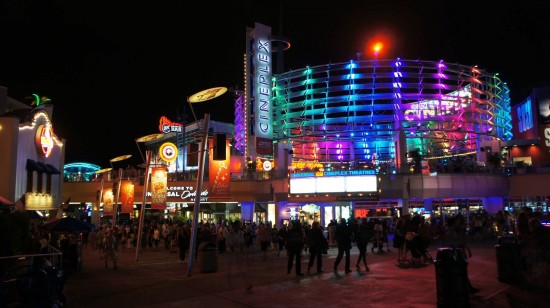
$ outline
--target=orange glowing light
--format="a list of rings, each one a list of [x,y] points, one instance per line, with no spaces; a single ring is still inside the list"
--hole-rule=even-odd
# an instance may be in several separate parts
[[[383,47],[383,43],[379,42],[376,43],[375,43],[373,47],[373,52],[374,50],[375,54],[377,54],[381,51]]]
[[[390,30],[384,29],[380,29],[375,31],[377,32],[367,34],[369,35],[365,45],[365,53],[368,57],[377,58],[385,58],[388,56],[388,52],[394,48],[394,42],[398,41],[394,34]]]

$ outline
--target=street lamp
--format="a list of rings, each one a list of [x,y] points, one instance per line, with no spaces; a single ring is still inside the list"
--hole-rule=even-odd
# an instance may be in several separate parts
[[[120,189],[122,174],[123,169],[119,167],[117,179],[113,182],[117,184],[116,188],[117,188],[113,209],[113,220],[112,225],[113,229],[115,228],[116,224],[118,205],[119,198],[120,194]],[[114,158],[110,160],[111,169],[113,166],[112,162],[117,162],[125,160],[132,157],[132,155],[123,155]]]
[[[142,202],[140,210],[140,214],[139,218],[137,239],[136,244],[136,249],[135,258],[136,262],[139,261],[139,250],[141,246],[141,237],[143,227],[145,212],[146,199],[146,195],[148,188],[149,178],[150,174],[150,170],[151,150],[146,150],[146,156],[144,159],[145,166],[145,170],[144,187],[142,197]],[[162,138],[163,134],[158,133],[156,134],[152,134],[136,138],[135,142],[138,148],[143,159],[143,155],[139,147],[139,143],[142,143],[156,140]]]
[[[95,171],[96,177],[97,180],[97,175],[102,174],[101,180],[101,184],[99,192],[99,195],[97,199],[97,206],[92,208],[92,223],[96,225],[99,225],[99,219],[100,221],[99,214],[99,208],[100,208],[103,197],[104,183],[104,178],[103,173],[107,173],[112,171],[112,167],[108,167],[110,168],[104,168],[100,170]]]
[[[208,135],[210,118],[210,114],[204,113],[204,123],[201,148],[199,150],[199,160],[198,173],[196,185],[195,202],[192,224],[191,240],[189,253],[188,272],[188,277],[192,276],[192,269],[196,243],[197,233],[198,218],[204,173],[206,157],[208,154]],[[217,87],[201,91],[190,96],[187,100],[191,107],[192,112],[198,126],[198,122],[192,106],[193,103],[198,103],[213,99],[223,94],[227,91],[227,87]]]

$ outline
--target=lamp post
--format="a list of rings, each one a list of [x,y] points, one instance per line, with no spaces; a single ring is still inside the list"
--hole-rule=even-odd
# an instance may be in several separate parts
[[[116,223],[118,207],[118,203],[120,194],[120,189],[122,174],[122,168],[119,168],[118,173],[117,179],[115,181],[117,189],[115,197],[115,200],[113,210],[113,220],[112,224],[113,230],[116,226]],[[132,155],[123,155],[114,158],[110,160],[111,168],[113,167],[112,163],[122,161],[132,157]]]
[[[104,176],[102,175],[101,180],[101,184],[99,192],[99,195],[97,199],[97,206],[92,208],[92,223],[96,225],[99,225],[100,218],[99,217],[99,211],[101,204],[103,200],[104,180]],[[98,174],[102,174],[107,173],[109,172],[113,169],[110,167],[111,168],[106,168],[99,170],[95,172],[96,176],[96,178]]]
[[[146,150],[146,157],[144,158],[145,164],[145,170],[144,187],[142,197],[142,201],[140,209],[140,213],[138,227],[138,231],[137,236],[135,258],[136,262],[139,261],[139,252],[141,245],[141,241],[143,230],[143,226],[145,213],[146,199],[146,195],[148,190],[148,186],[150,173],[150,163],[152,154],[150,150]],[[136,145],[138,145],[138,148],[143,159],[143,155],[140,148],[138,144],[141,143],[156,140],[162,138],[164,134],[152,134],[137,138],[136,139]]]
[[[198,216],[200,208],[200,204],[205,164],[208,153],[208,135],[210,120],[210,114],[206,113],[204,115],[202,138],[201,142],[202,142],[199,152],[199,160],[198,173],[196,185],[195,202],[192,224],[189,254],[188,271],[188,277],[191,277],[192,273],[193,261],[194,258],[197,234]],[[198,123],[191,103],[197,103],[213,99],[223,94],[228,90],[224,87],[218,87],[205,90],[197,93],[189,97],[187,101],[188,101],[191,107],[195,121]]]

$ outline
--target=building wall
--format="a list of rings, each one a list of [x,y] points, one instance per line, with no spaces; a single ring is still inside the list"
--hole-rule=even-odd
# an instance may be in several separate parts
[[[2,170],[0,177],[0,195],[11,201],[16,201],[16,195],[15,191],[16,183],[16,177],[19,170],[16,163],[17,159],[17,147],[19,135],[18,134],[18,127],[19,119],[15,117],[0,117],[0,144],[2,148],[0,152],[0,170]]]

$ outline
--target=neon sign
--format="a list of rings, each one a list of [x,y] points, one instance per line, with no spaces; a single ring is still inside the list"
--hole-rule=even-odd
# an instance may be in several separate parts
[[[532,128],[533,128],[533,114],[531,106],[531,99],[527,99],[526,101],[517,108],[518,124],[518,128],[520,133],[528,130]]]
[[[256,22],[255,27],[255,41],[254,52],[255,66],[254,78],[255,86],[254,90],[255,102],[254,104],[255,108],[256,136],[261,138],[272,139],[272,105],[271,107],[272,92],[271,88],[272,70],[271,45],[270,36],[271,28]]]
[[[166,116],[162,116],[159,121],[159,129],[161,132],[166,134],[172,132],[182,132],[183,130],[183,125],[180,123],[173,122],[169,120]]]
[[[166,196],[168,198],[176,198],[181,199],[181,201],[189,202],[190,201],[195,201],[196,197],[196,191],[194,187],[190,186],[168,186]],[[209,190],[203,190],[200,195],[200,201],[208,201],[209,194]],[[147,197],[151,197],[151,193],[147,191]],[[176,202],[172,200],[168,200],[168,202]]]
[[[52,129],[50,125],[46,124],[47,125],[39,125],[36,131],[35,143],[37,148],[38,152],[45,157],[49,157],[52,151],[54,146],[53,133]]]
[[[167,143],[162,144],[159,149],[159,155],[162,160],[166,162],[171,162],[175,161],[178,155],[178,150],[175,144],[174,144],[170,142],[165,142]]]

